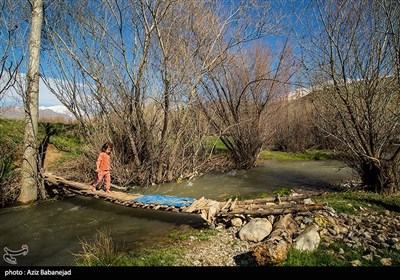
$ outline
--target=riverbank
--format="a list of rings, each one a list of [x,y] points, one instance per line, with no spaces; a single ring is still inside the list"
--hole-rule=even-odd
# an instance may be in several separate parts
[[[294,215],[292,217],[296,224],[298,229],[293,235],[293,241],[307,228],[311,225],[315,225],[320,239],[317,249],[313,252],[294,250],[293,242],[285,260],[273,266],[379,266],[400,266],[400,200],[399,196],[383,198],[375,194],[360,192],[337,192],[320,199],[328,202],[328,206],[322,210]],[[259,266],[252,254],[253,249],[269,239],[267,238],[259,242],[255,242],[239,239],[238,233],[244,225],[252,219],[241,216],[242,224],[233,223],[228,220],[217,221],[214,228],[195,229],[188,227],[183,227],[180,231],[172,233],[162,243],[140,255],[142,259],[153,258],[151,263],[142,260],[141,265],[195,266],[212,267],[222,266],[227,267],[244,267]],[[154,260],[152,252],[156,252],[158,260]],[[283,215],[272,218],[276,221],[283,217]],[[330,206],[334,205],[338,213]],[[133,262],[134,266],[139,263]],[[164,259],[169,259],[168,263]]]
[[[313,252],[303,252],[293,249],[289,252],[287,260],[278,265],[286,266],[400,266],[400,218],[399,213],[387,210],[381,212],[373,211],[361,208],[356,215],[340,214],[325,210],[316,212],[306,216],[299,215],[292,217],[300,229],[304,229],[310,224],[318,225],[318,232],[321,240],[317,250]],[[250,252],[262,242],[241,241],[237,234],[241,227],[229,226],[220,223],[215,230],[217,234],[206,240],[200,240],[195,236],[190,237],[187,241],[181,243],[177,246],[185,252],[184,257],[176,264],[187,266],[258,266],[251,256]],[[301,258],[304,263],[298,262]],[[299,236],[301,231],[294,236]]]

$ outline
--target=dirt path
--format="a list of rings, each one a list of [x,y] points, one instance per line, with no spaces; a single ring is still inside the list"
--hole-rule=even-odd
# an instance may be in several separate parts
[[[45,171],[49,171],[57,162],[62,156],[62,154],[54,145],[50,144],[49,145],[47,148],[46,155],[44,163],[44,169]]]

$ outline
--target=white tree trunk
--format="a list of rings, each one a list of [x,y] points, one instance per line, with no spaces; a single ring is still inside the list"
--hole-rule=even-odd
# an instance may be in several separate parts
[[[39,86],[39,69],[40,57],[41,35],[41,31],[43,19],[43,0],[30,0],[31,8],[31,26],[29,44],[29,62],[27,78],[27,91],[24,99],[25,115],[25,124],[24,149],[22,171],[22,183],[21,192],[18,201],[21,203],[28,203],[36,200],[38,195],[38,147],[37,143],[38,121],[38,108]]]

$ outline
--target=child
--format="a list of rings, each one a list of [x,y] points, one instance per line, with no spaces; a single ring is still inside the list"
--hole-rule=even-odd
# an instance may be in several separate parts
[[[92,185],[92,191],[94,192],[96,191],[96,187],[102,180],[104,176],[105,178],[106,183],[105,185],[105,189],[106,193],[111,193],[110,188],[111,179],[110,172],[111,167],[110,162],[110,154],[112,150],[113,145],[109,142],[106,142],[102,147],[101,151],[96,162],[96,172],[98,173],[97,178],[97,179]]]

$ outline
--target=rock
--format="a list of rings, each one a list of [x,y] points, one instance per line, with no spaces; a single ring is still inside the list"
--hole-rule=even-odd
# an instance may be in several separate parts
[[[308,199],[304,199],[303,202],[305,205],[309,205],[316,204],[310,199],[312,198],[306,198]]]
[[[362,262],[359,260],[354,260],[350,262],[352,266],[353,266],[357,267],[362,266]]]
[[[268,219],[261,218],[257,218],[252,220],[243,227],[239,232],[239,238],[242,240],[247,240],[255,242],[258,242],[262,240],[270,234],[272,230],[272,225],[268,220]]]
[[[312,251],[318,248],[318,246],[320,242],[320,237],[318,233],[318,226],[316,225],[311,225],[305,229],[294,241],[294,248],[301,251]]]
[[[381,260],[380,258],[380,263],[385,266],[390,266],[392,265],[392,261],[391,258],[382,258]]]
[[[235,227],[239,227],[243,225],[241,224],[243,224],[242,219],[238,218],[234,218],[230,220],[230,224]]]
[[[400,242],[395,243],[393,246],[392,244],[392,248],[394,248],[396,250],[400,251]]]
[[[369,255],[364,255],[363,258],[370,261],[373,259],[373,255],[371,254],[367,254]]]

